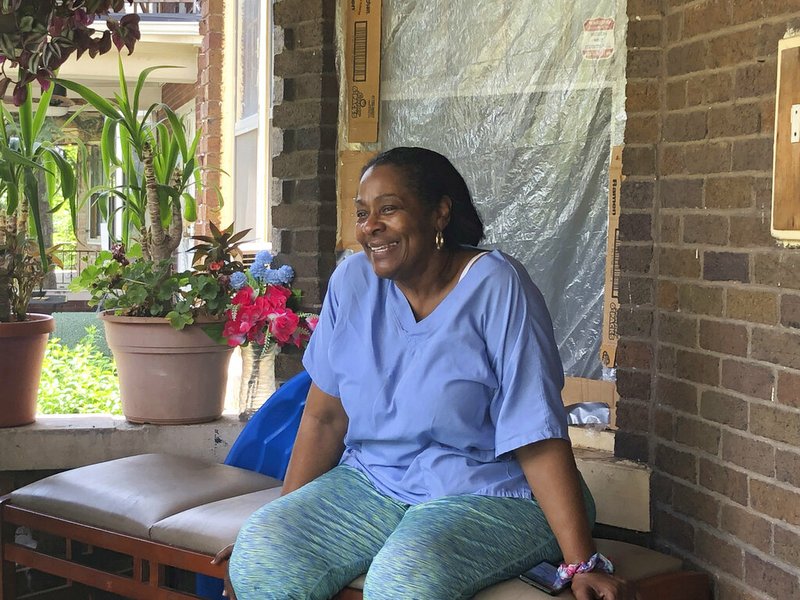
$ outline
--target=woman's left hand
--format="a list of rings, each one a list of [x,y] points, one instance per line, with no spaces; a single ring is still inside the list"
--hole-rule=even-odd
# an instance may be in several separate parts
[[[599,572],[579,573],[573,577],[571,586],[572,592],[576,600],[641,600],[633,583],[615,576]]]

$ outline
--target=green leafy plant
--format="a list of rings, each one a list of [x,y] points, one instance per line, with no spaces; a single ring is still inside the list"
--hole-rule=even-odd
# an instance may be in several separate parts
[[[43,365],[38,404],[39,411],[44,414],[75,414],[102,413],[121,414],[121,409],[116,368],[113,359],[101,352],[94,343],[96,335],[95,326],[86,327],[86,334],[73,348],[64,344],[57,338],[51,338],[48,343]]]
[[[78,94],[105,117],[101,143],[102,159],[106,183],[89,191],[95,194],[108,223],[113,222],[108,213],[119,211],[122,223],[121,237],[118,241],[128,248],[134,240],[142,246],[143,258],[155,261],[169,259],[182,241],[183,221],[196,221],[196,202],[192,190],[197,194],[201,181],[201,171],[196,156],[200,131],[189,141],[183,122],[170,107],[158,102],[144,109],[140,105],[140,95],[150,73],[157,69],[170,68],[165,66],[151,67],[142,71],[133,90],[129,89],[121,59],[119,63],[119,92],[109,101],[80,83],[60,79],[54,80]],[[118,185],[115,174],[121,168],[124,182]],[[121,152],[117,153],[117,131],[120,139]],[[162,112],[164,119],[155,120],[151,117]]]
[[[15,83],[13,95],[15,105],[22,105],[30,95],[29,84],[37,79],[45,90],[58,68],[74,53],[79,57],[86,52],[93,57],[111,51],[112,45],[119,49],[126,47],[131,53],[140,35],[138,14],[125,15],[119,20],[109,16],[109,12],[120,12],[129,0],[0,0],[0,63],[4,64],[0,76],[0,97],[4,96],[10,84]],[[100,33],[91,26],[97,16],[105,17],[106,31]],[[16,81],[7,72],[9,68],[17,67]]]
[[[77,211],[75,167],[45,132],[45,120],[47,107],[52,94],[51,89],[44,93],[35,111],[30,96],[20,105],[17,119],[4,104],[0,105],[0,322],[25,320],[32,292],[41,281],[50,266],[53,249],[46,248],[42,227],[42,218],[45,211],[56,210],[60,206],[51,206],[48,199],[56,197],[56,189],[60,187],[61,195],[70,208],[74,228]],[[46,200],[42,195],[38,176],[44,174]]]
[[[245,268],[240,260],[238,247],[247,232],[233,233],[232,226],[222,230],[212,225],[210,236],[196,236],[201,243],[197,248],[195,269],[175,273],[171,259],[157,261],[142,259],[140,246],[134,246],[127,255],[120,244],[111,251],[101,252],[93,265],[86,266],[79,277],[72,281],[72,289],[87,289],[91,295],[90,304],[128,316],[166,317],[175,329],[180,329],[200,318],[213,320],[222,318],[229,305],[232,292],[230,275]]]

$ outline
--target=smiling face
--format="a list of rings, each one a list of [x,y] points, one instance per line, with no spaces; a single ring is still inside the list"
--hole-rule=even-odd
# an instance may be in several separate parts
[[[443,230],[449,219],[450,201],[444,198],[436,210],[428,209],[406,184],[403,170],[390,165],[380,165],[369,168],[361,178],[356,204],[356,239],[361,244],[377,275],[383,278],[391,279],[400,284],[417,280],[438,262],[438,253],[435,246],[435,232]]]

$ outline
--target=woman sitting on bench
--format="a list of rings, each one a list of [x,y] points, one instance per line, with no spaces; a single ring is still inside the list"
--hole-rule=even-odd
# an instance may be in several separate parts
[[[356,200],[357,238],[365,251],[347,259],[334,271],[318,324],[303,361],[313,381],[280,498],[254,513],[241,530],[230,556],[229,575],[239,600],[289,599],[328,599],[365,572],[364,599],[450,600],[468,598],[489,585],[515,576],[541,562],[565,560],[559,572],[578,600],[635,598],[633,587],[613,575],[610,561],[596,552],[590,532],[594,517],[594,503],[575,466],[561,396],[563,373],[549,315],[542,296],[521,264],[499,251],[485,252],[477,248],[484,230],[463,178],[443,155],[422,148],[396,148],[378,155],[364,168]]]

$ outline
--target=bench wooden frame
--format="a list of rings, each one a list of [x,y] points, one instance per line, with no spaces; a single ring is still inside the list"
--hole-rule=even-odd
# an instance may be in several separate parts
[[[138,600],[187,600],[198,596],[167,587],[165,574],[168,566],[220,578],[224,575],[224,567],[211,564],[211,556],[58,518],[9,505],[5,498],[0,500],[0,563],[0,599],[5,600],[16,600],[15,579],[16,565],[31,568],[66,579],[69,586],[74,582]],[[644,578],[636,583],[642,600],[710,600],[710,583],[707,573],[681,571]],[[132,557],[133,577],[126,577],[81,564],[69,559],[73,541],[114,551]],[[14,536],[16,528],[22,526],[66,539],[67,557],[59,558],[16,543]],[[363,596],[360,590],[347,588],[336,595],[335,600],[362,600]]]

